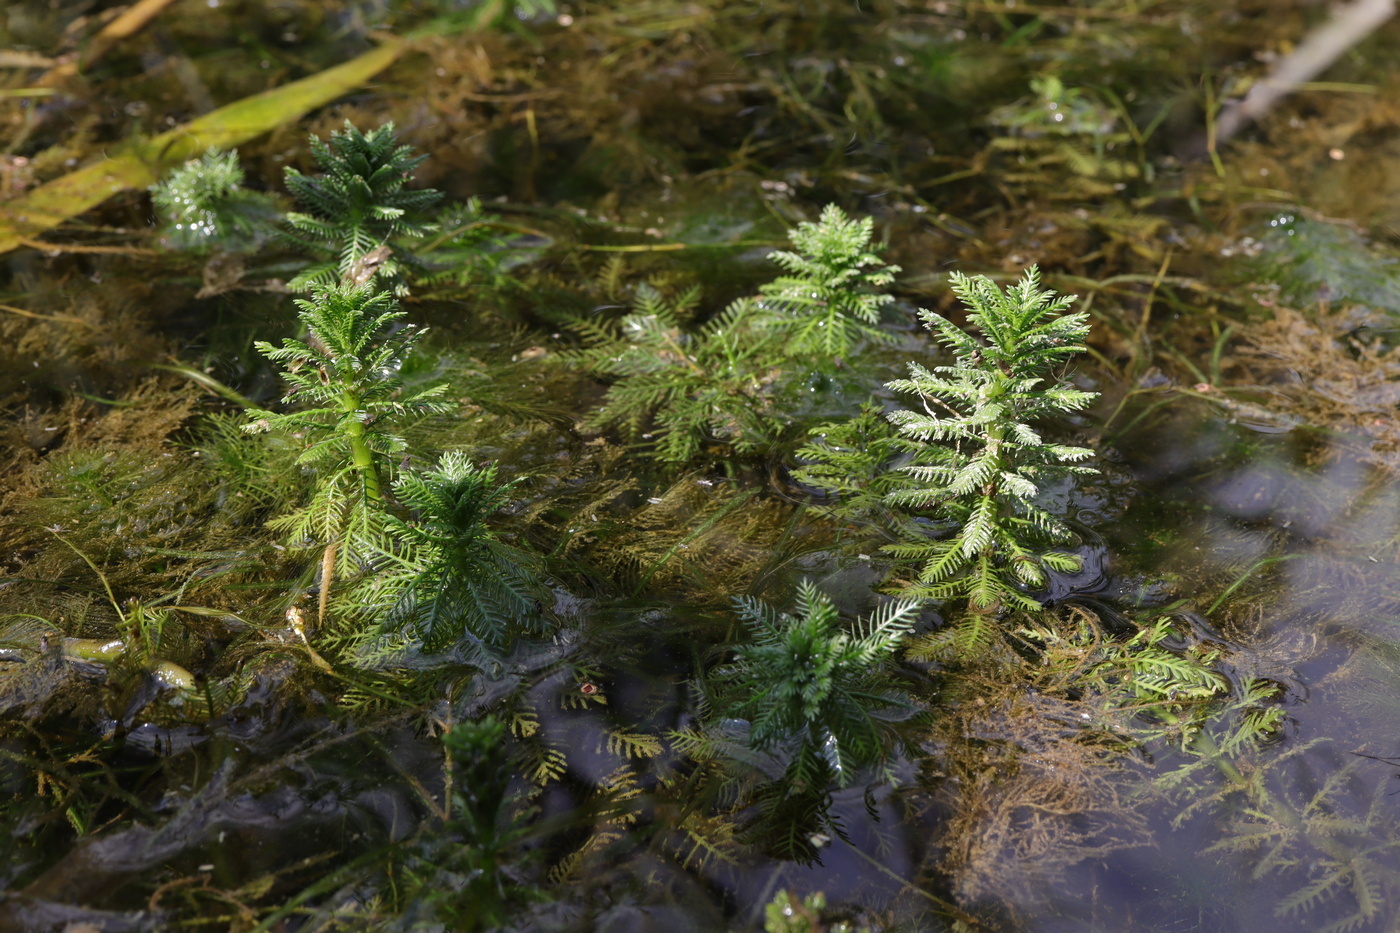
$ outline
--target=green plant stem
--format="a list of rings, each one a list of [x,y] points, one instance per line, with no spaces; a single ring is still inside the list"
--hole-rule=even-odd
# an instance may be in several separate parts
[[[374,455],[367,442],[364,423],[357,417],[353,417],[346,427],[346,433],[350,441],[352,460],[363,481],[366,499],[378,503],[384,502],[380,477]],[[346,411],[353,414],[360,408],[358,399],[348,393],[343,397]]]

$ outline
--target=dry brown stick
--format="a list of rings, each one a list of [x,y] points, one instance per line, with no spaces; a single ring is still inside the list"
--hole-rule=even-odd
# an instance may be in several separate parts
[[[120,42],[137,33],[175,0],[139,0],[98,31],[78,58],[66,57],[54,66],[36,83],[40,86],[47,87],[62,83],[76,75],[79,71],[90,68]]]
[[[140,31],[175,0],[139,0],[113,20],[96,35],[84,51],[80,59],[80,67],[84,69],[91,67],[118,43]]]
[[[1396,13],[1396,0],[1357,0],[1346,7],[1337,9],[1326,24],[1310,33],[1294,51],[1278,61],[1268,77],[1254,84],[1243,100],[1233,103],[1222,110],[1216,124],[1215,141],[1222,144],[1250,122],[1262,116],[1280,99],[1290,94],[1332,65],[1341,56],[1373,33]]]
[[[52,254],[65,253],[78,253],[128,255],[157,255],[159,251],[139,247],[61,244],[32,239],[27,237],[20,236],[16,238],[21,245]]]

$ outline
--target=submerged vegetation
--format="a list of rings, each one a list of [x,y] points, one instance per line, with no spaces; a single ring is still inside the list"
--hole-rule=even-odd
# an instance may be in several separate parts
[[[577,2],[138,6],[110,22],[68,1],[0,16],[0,360],[7,486],[0,511],[0,809],[4,929],[453,930],[706,930],[1393,929],[1400,869],[1385,730],[1396,714],[1394,409],[1397,192],[1364,167],[1397,124],[1383,92],[1395,62],[1379,38],[1228,145],[1219,116],[1324,13],[1301,0],[1268,11],[1189,4]]]

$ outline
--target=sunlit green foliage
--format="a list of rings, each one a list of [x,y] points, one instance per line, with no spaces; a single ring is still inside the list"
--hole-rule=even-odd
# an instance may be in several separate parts
[[[982,338],[971,335],[935,313],[921,312],[922,318],[954,355],[954,365],[932,367],[909,363],[910,378],[890,382],[890,388],[917,397],[919,408],[893,411],[887,416],[898,435],[871,434],[869,413],[855,423],[818,428],[819,439],[799,452],[815,465],[795,473],[800,480],[822,487],[869,484],[876,460],[895,455],[880,472],[879,502],[891,508],[898,540],[884,550],[915,571],[903,589],[908,595],[934,599],[966,598],[975,618],[1004,606],[1038,610],[1039,604],[1025,589],[1046,585],[1046,568],[1070,572],[1078,567],[1077,557],[1045,548],[1072,539],[1066,526],[1034,501],[1045,481],[1063,475],[1096,472],[1082,463],[1093,451],[1046,441],[1031,423],[1051,415],[1081,409],[1097,396],[1052,379],[1067,358],[1083,351],[1087,314],[1062,314],[1074,299],[1039,290],[1038,272],[1033,266],[1016,286],[1004,292],[985,277],[952,276],[953,290],[969,308],[968,323]],[[967,649],[986,638],[985,619],[970,618]]]
[[[416,168],[427,156],[415,155],[411,146],[399,144],[391,122],[365,134],[347,120],[343,130],[332,134],[328,142],[312,137],[311,150],[321,174],[310,177],[291,167],[286,170],[286,183],[302,209],[287,215],[293,238],[306,247],[330,258],[306,268],[289,282],[290,289],[302,291],[343,281],[361,284],[380,276],[398,292],[403,292],[403,257],[394,255],[392,240],[405,235],[422,236],[429,231],[420,214],[438,201],[442,194],[432,189],[407,189]]]
[[[694,287],[671,301],[650,285],[638,286],[632,313],[616,323],[580,322],[574,325],[587,346],[566,358],[612,382],[601,406],[586,418],[586,426],[596,430],[620,427],[632,441],[649,442],[660,460],[677,463],[695,459],[707,441],[718,441],[743,454],[757,450],[773,439],[782,425],[770,398],[780,370],[766,368],[774,362],[774,337],[755,326],[756,303],[742,298],[696,331],[686,330],[685,319],[700,298]]]
[[[475,466],[462,451],[444,453],[434,470],[405,472],[392,486],[400,503],[414,517],[407,521],[391,516],[389,529],[396,545],[379,557],[373,588],[378,594],[376,601],[387,605],[381,628],[389,632],[406,631],[420,639],[424,651],[435,654],[457,644],[467,658],[480,664],[497,659],[520,634],[541,632],[541,599],[546,596],[537,578],[537,561],[529,554],[504,542],[486,522],[508,502],[514,483],[499,484],[496,465]]]
[[[737,454],[753,454],[774,444],[792,420],[800,379],[833,374],[863,340],[891,341],[877,326],[880,310],[894,299],[878,289],[891,283],[898,267],[883,265],[870,247],[873,220],[850,220],[836,205],[828,205],[818,223],[803,222],[790,234],[797,251],[770,254],[788,273],[759,288],[760,297],[739,299],[699,328],[686,324],[699,299],[698,289],[690,289],[669,302],[653,285],[638,286],[632,313],[617,323],[576,322],[572,327],[585,341],[585,349],[565,357],[611,382],[603,405],[585,422],[594,429],[623,428],[632,442],[649,441],[662,461],[678,463],[696,459],[712,441]]]
[[[273,519],[270,526],[288,533],[292,541],[339,545],[338,569],[353,570],[358,559],[385,546],[386,520],[383,485],[390,458],[405,451],[405,441],[393,431],[414,416],[450,411],[452,405],[442,399],[447,387],[440,384],[406,396],[398,369],[424,333],[411,325],[394,328],[404,314],[391,296],[367,286],[316,287],[311,298],[296,300],[309,335],[306,341],[286,337],[279,348],[261,340],[255,345],[268,359],[283,365],[283,377],[290,386],[282,404],[295,407],[284,413],[250,408],[245,431],[275,431],[298,436],[305,447],[297,461],[314,467],[318,474],[310,502],[291,514]]]
[[[788,273],[759,288],[764,307],[777,315],[777,326],[783,333],[785,354],[792,356],[812,355],[830,359],[848,356],[862,338],[889,342],[891,337],[877,327],[881,309],[894,299],[881,290],[893,283],[898,266],[885,265],[871,246],[874,218],[850,219],[835,203],[824,207],[818,223],[802,222],[789,233],[796,251],[775,251],[768,256]]]
[[[1170,379],[1192,366],[1191,350],[1214,337],[1225,377],[1239,379],[1230,327],[1238,335],[1251,336],[1238,311],[1248,296],[1224,293],[1202,270],[1219,237],[1194,235],[1178,223],[1183,195],[1208,235],[1223,204],[1232,218],[1258,197],[1259,159],[1276,162],[1254,145],[1223,183],[1185,160],[1159,163],[1150,192],[1119,167],[1138,130],[1121,114],[1104,108],[1120,93],[1144,122],[1170,105],[1175,130],[1194,114],[1214,112],[1211,102],[1186,99],[1218,85],[1187,66],[1166,67],[1172,61],[1198,62],[1200,37],[1238,39],[1230,30],[1257,31],[1261,17],[1241,25],[1186,4],[1101,17],[1111,5],[1098,2],[999,13],[985,4],[869,4],[819,2],[771,9],[756,17],[741,4],[568,4],[557,8],[546,0],[351,5],[335,14],[334,30],[312,4],[274,4],[272,20],[245,16],[250,36],[302,35],[308,42],[254,48],[245,74],[234,58],[216,58],[234,68],[210,86],[216,95],[264,85],[266,75],[334,58],[362,29],[424,8],[478,17],[483,24],[506,28],[525,18],[561,12],[529,41],[483,35],[462,43],[429,41],[430,66],[397,70],[390,100],[368,93],[347,105],[360,114],[387,114],[407,100],[416,102],[414,138],[454,148],[445,186],[473,185],[487,197],[511,200],[502,208],[547,232],[604,232],[608,237],[571,244],[568,254],[548,266],[556,289],[548,293],[531,282],[516,348],[494,342],[502,357],[549,360],[553,346],[532,315],[580,300],[587,288],[577,276],[593,249],[618,249],[622,233],[642,241],[611,255],[645,256],[649,272],[673,262],[702,270],[721,290],[750,274],[749,261],[773,238],[755,216],[792,217],[817,190],[843,200],[878,199],[889,218],[899,218],[902,255],[919,256],[922,269],[953,257],[990,267],[1027,248],[1078,276],[1095,276],[1096,313],[1132,336],[1136,371],[1156,363]],[[445,773],[432,766],[433,732],[448,728],[465,705],[490,702],[517,722],[527,692],[539,697],[562,681],[569,696],[581,695],[562,669],[504,692],[479,672],[446,665],[434,670],[431,687],[398,669],[375,679],[337,670],[333,678],[278,675],[272,666],[245,665],[259,693],[228,716],[193,728],[193,758],[179,732],[127,728],[148,717],[118,701],[79,722],[88,735],[112,735],[90,750],[91,738],[67,752],[49,733],[72,725],[57,715],[33,726],[30,712],[12,719],[4,737],[11,800],[0,830],[11,841],[42,854],[7,865],[15,905],[47,903],[41,892],[22,890],[30,878],[54,891],[103,870],[54,833],[65,827],[115,836],[131,815],[150,811],[128,840],[147,831],[156,833],[170,857],[151,867],[119,874],[100,896],[61,893],[75,912],[145,906],[172,926],[238,926],[240,929],[302,923],[307,928],[371,929],[371,917],[386,902],[405,916],[381,917],[383,928],[605,927],[683,920],[698,928],[722,927],[687,917],[707,891],[724,905],[711,909],[737,921],[731,891],[698,863],[729,852],[735,826],[753,811],[751,796],[731,811],[685,811],[684,818],[667,818],[693,804],[684,778],[701,769],[693,760],[676,764],[674,784],[656,777],[676,757],[644,730],[676,709],[668,683],[643,701],[637,683],[659,672],[629,670],[622,701],[586,716],[540,714],[533,722],[548,746],[524,770],[560,802],[590,795],[568,830],[538,847],[511,850],[490,840],[485,821],[456,817],[474,806],[486,813],[510,810],[499,803],[505,773],[520,773],[519,762],[507,762],[500,746],[510,739],[488,724],[449,731],[454,752]],[[508,367],[489,354],[434,363],[473,370],[472,376],[451,375],[455,396],[469,397],[470,429],[434,422],[435,439],[459,430],[450,440],[424,442],[429,429],[405,431],[386,415],[366,426],[411,437],[419,451],[464,446],[503,458],[502,476],[518,464],[549,474],[519,525],[539,541],[554,536],[559,569],[600,598],[586,612],[589,645],[604,614],[622,618],[637,643],[672,642],[697,602],[712,603],[715,592],[756,590],[784,578],[814,547],[826,546],[825,530],[803,524],[762,484],[756,470],[716,483],[702,473],[685,476],[669,489],[600,438],[582,444],[561,424],[594,396],[531,365]],[[268,513],[284,513],[334,466],[333,458],[291,468],[285,455],[314,436],[299,429],[274,436],[213,437],[196,466],[112,433],[98,445],[80,436],[95,406],[130,412],[121,395],[95,378],[90,363],[26,345],[14,375],[13,414],[5,457],[63,473],[6,501],[23,503],[4,519],[58,525],[115,569],[119,564],[121,597],[151,602],[185,578],[192,559],[207,567],[216,547],[238,574],[197,579],[239,611],[283,594],[295,573],[261,526]],[[1153,626],[1123,642],[1118,630],[1088,634],[1060,625],[1062,613],[1010,613],[1000,622],[1038,649],[1036,659],[1068,659],[1064,665],[1036,664],[1064,677],[1060,706],[1021,668],[1001,684],[976,683],[948,702],[952,677],[940,678],[938,721],[960,716],[956,703],[985,712],[976,725],[958,717],[958,737],[967,743],[966,764],[950,766],[949,742],[926,739],[919,789],[894,835],[980,821],[987,835],[1003,834],[1006,846],[978,863],[979,874],[994,860],[1018,872],[1033,851],[1023,844],[1044,818],[1065,845],[1089,848],[1096,797],[1119,804],[1103,785],[1089,787],[1087,757],[1056,756],[1057,742],[1098,742],[1087,714],[1111,706],[1145,710],[1152,731],[1167,742],[1186,738],[1193,754],[1196,719],[1181,712],[1206,705],[1212,680],[1183,659],[1175,637]],[[1374,905],[1397,902],[1389,837],[1376,831],[1394,823],[1385,797],[1386,765],[1367,786],[1381,789],[1360,808],[1347,812],[1360,780],[1354,767],[1300,776],[1289,809],[1270,810],[1268,796],[1253,792],[1267,782],[1274,797],[1281,772],[1266,770],[1270,759],[1301,743],[1278,742],[1270,753],[1228,757],[1256,787],[1216,799],[1232,820],[1232,858],[1258,858],[1256,875],[1288,871],[1286,878],[1255,877],[1250,909],[1268,911],[1267,887],[1290,886],[1282,907],[1293,923],[1387,925]],[[485,553],[512,540],[490,512],[505,497],[483,468],[443,461],[418,476],[388,482],[397,458],[375,454],[385,499],[400,501],[386,511],[380,551],[368,550],[361,577],[401,582],[407,596],[363,605],[381,618],[392,610],[414,636],[470,647],[496,624],[520,621],[501,607],[518,605],[513,576],[509,593],[487,610],[500,617],[474,623],[456,575],[490,571]],[[741,395],[759,383],[758,409],[766,418],[755,438],[801,416],[787,400],[805,375],[844,362],[846,374],[867,364],[869,343],[880,339],[875,317],[889,308],[866,221],[843,221],[847,248],[821,260],[798,242],[781,280],[756,292],[776,342],[767,333],[753,384],[721,369]],[[135,57],[115,69],[88,73],[104,105],[65,110],[64,96],[10,108],[11,155],[0,158],[0,199],[20,188],[11,173],[26,153],[43,159],[39,180],[55,175],[67,158],[88,159],[96,142],[160,125],[170,107],[188,108],[185,93],[145,95],[140,109],[122,110],[117,82],[149,90],[148,81],[125,81]],[[466,296],[470,269],[483,225],[466,205],[454,216],[398,231],[342,270],[336,240],[318,240],[326,285],[383,274],[379,263],[423,263],[398,271],[419,286],[434,277],[434,313],[466,311],[469,335],[484,343],[504,340],[490,331],[492,316],[504,309]],[[870,406],[843,435],[854,453],[847,470],[829,469],[816,480],[835,497],[831,509],[899,531],[905,541],[954,534],[962,519],[944,515],[937,504],[896,503],[890,495],[908,488],[909,475],[891,467],[943,463],[920,459],[919,445]],[[40,262],[38,251],[18,257],[5,313],[9,333],[59,326],[80,347],[86,342],[106,352],[111,318],[95,318],[49,297],[82,282],[89,271],[114,300],[134,273],[143,279],[148,259],[81,255]],[[556,890],[561,900],[545,921],[491,906],[510,901],[492,881],[530,876],[529,851],[564,852],[591,825],[605,843],[579,850],[598,873]],[[6,546],[11,603],[20,588],[41,589],[49,607],[64,607],[68,632],[98,631],[105,619],[72,611],[94,581],[49,561],[29,562],[53,549],[31,538]],[[987,923],[965,922],[966,929],[999,924],[1011,928],[1092,912],[1100,928],[1114,928],[1113,910],[1125,905],[1135,918],[1165,902],[1166,876],[1117,887],[1078,913],[1054,909],[1026,922],[1032,901],[1004,893],[978,902]],[[219,378],[244,378],[238,355],[217,346],[209,315],[232,312],[241,325],[264,310],[252,293],[186,314],[175,296],[157,302],[159,314],[148,334],[178,319],[184,346],[206,346]],[[225,647],[230,639],[274,645],[282,634],[267,624],[278,612],[246,613],[249,625],[217,618],[197,640],[204,652],[199,671],[214,676],[246,657]],[[1080,784],[1080,796],[1022,798],[1022,808],[994,812],[936,802],[927,813],[913,814],[929,796],[983,780],[987,798],[1015,798],[1005,781]],[[15,684],[43,671],[63,693],[109,696],[117,683],[95,686],[52,650],[42,657],[5,655],[6,691],[11,698],[29,688]],[[550,400],[566,416],[549,427],[503,430],[499,413],[476,391],[495,382],[506,400],[527,399],[513,390],[547,385]],[[902,875],[889,889],[891,912],[903,913],[908,898],[944,888],[948,862],[915,869],[902,851],[869,866]],[[731,438],[743,425],[712,413],[679,424],[696,457],[730,463],[740,445]],[[781,777],[798,736],[763,752],[749,747],[751,720],[715,724],[743,746],[744,762],[782,794]],[[287,787],[297,799],[312,789],[333,825],[349,826],[353,833],[315,831],[317,814],[282,823],[267,817]],[[212,774],[232,780],[239,799],[272,802],[242,815],[224,806],[224,797],[195,798],[184,810],[172,807]],[[59,54],[35,43],[31,16],[8,26],[14,40],[4,43],[23,98],[25,56]],[[44,245],[61,246],[64,232],[120,249],[118,224],[130,205],[112,204],[95,224],[74,225]],[[171,56],[157,57],[181,66],[191,25],[201,26],[212,13],[182,14],[156,22],[161,43],[173,42]],[[29,370],[31,358],[58,372],[51,385],[64,392],[69,385],[104,400],[51,407]],[[349,692],[402,683],[396,719],[374,719],[374,709],[344,702]],[[710,387],[698,380],[660,406],[642,398],[637,441],[673,407],[693,405]],[[790,912],[769,923],[829,929],[818,900],[796,894],[778,901]],[[719,226],[728,205],[719,202],[725,191],[744,209],[757,206],[731,236],[707,238],[695,232]],[[614,597],[635,592],[666,600],[676,611],[638,618],[631,600],[614,612]],[[697,361],[702,324],[718,307],[692,320],[681,314],[675,339]],[[203,814],[223,812],[232,841],[223,844],[186,830],[204,823]],[[1107,890],[1094,868],[1053,890],[1068,897]],[[600,777],[606,753],[638,759],[628,781]],[[815,848],[809,822],[769,819],[765,825]],[[1133,774],[1116,742],[1102,741],[1102,769]],[[329,707],[320,697],[354,683],[340,694],[354,724],[337,717],[322,731]],[[1269,653],[1249,651],[1247,665],[1256,670],[1288,668],[1271,643]],[[377,747],[395,765],[395,773],[359,767],[358,755]],[[865,870],[857,864],[856,885],[842,887],[840,898],[870,904]],[[251,831],[269,857],[240,858],[235,843]],[[1328,659],[1344,651],[1335,635],[1348,624],[1331,618],[1324,627]],[[1292,42],[1288,17],[1272,17],[1269,46]],[[285,133],[260,144],[259,166],[281,157]],[[204,43],[186,48],[206,79],[215,60]],[[1035,95],[1009,107],[1031,70],[1060,80],[1032,82]],[[842,296],[819,296],[824,283],[851,283],[855,304],[842,305]],[[1215,54],[1230,82],[1261,70],[1256,61],[1236,67]],[[839,854],[841,871],[851,855],[873,853],[863,824],[856,846]],[[1197,297],[1210,314],[1161,314]],[[944,859],[951,848],[938,839],[911,848]],[[167,650],[181,616],[172,609],[158,647]],[[419,847],[428,857],[401,873],[403,852]],[[565,639],[518,653],[580,650]],[[347,608],[374,593],[357,587],[341,597]],[[145,759],[139,738],[159,741],[159,758]],[[1327,542],[1313,536],[1309,559],[1329,555]],[[344,871],[345,860],[374,859],[366,872]],[[867,578],[860,569],[835,568],[857,587]],[[1294,755],[1300,773],[1319,763],[1315,755]],[[198,507],[182,505],[168,490],[188,491]],[[1073,211],[1045,212],[1059,198],[1073,201]],[[1171,903],[1165,913],[1186,915],[1194,903]],[[314,679],[313,709],[297,710]],[[374,839],[381,824],[393,842],[380,848]],[[1128,182],[1135,199],[1106,193]],[[149,294],[149,281],[131,289],[140,303]],[[1316,149],[1317,132],[1293,133]],[[58,608],[23,606],[59,619]],[[1197,926],[1231,926],[1197,915]],[[194,867],[217,861],[212,878]],[[962,453],[972,453],[975,440],[962,438]],[[1271,614],[1283,626],[1297,613]],[[101,323],[78,327],[67,315]],[[1340,168],[1351,172],[1355,145]],[[606,375],[615,387],[631,375]],[[517,676],[516,657],[502,680]],[[1182,721],[1153,714],[1161,706]],[[1222,747],[1243,733],[1220,735]],[[1104,369],[1112,368],[1114,352],[1105,352]],[[831,464],[812,463],[813,477]],[[1311,103],[1297,111],[1306,124]],[[650,232],[675,242],[650,242]]]
[[[150,188],[152,202],[163,222],[162,232],[167,242],[177,248],[197,250],[221,249],[236,252],[254,249],[270,236],[281,215],[266,195],[243,188],[244,174],[236,152],[211,150],[173,170],[166,179]]]

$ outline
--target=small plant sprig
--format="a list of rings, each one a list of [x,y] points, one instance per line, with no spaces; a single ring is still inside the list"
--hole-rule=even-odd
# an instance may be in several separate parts
[[[1090,449],[1050,443],[1031,425],[1038,418],[1082,409],[1097,396],[1051,378],[1068,357],[1081,352],[1088,329],[1086,313],[1063,314],[1075,298],[1040,290],[1038,269],[1031,267],[1017,285],[1004,292],[986,277],[951,276],[954,291],[969,309],[968,323],[981,339],[927,310],[920,316],[954,354],[954,365],[929,368],[910,362],[910,378],[888,383],[891,388],[917,397],[919,408],[893,411],[887,417],[894,432],[861,442],[847,425],[827,425],[813,432],[823,436],[799,452],[811,465],[795,473],[800,480],[820,487],[840,489],[842,476],[867,485],[875,472],[881,485],[878,502],[890,510],[898,540],[884,550],[918,569],[901,591],[910,596],[939,599],[966,597],[971,614],[953,633],[962,651],[983,647],[990,633],[985,621],[1001,607],[1040,609],[1040,604],[1022,588],[1045,586],[1047,568],[1071,573],[1080,565],[1075,555],[1047,549],[1072,538],[1064,524],[1034,501],[1045,481],[1061,475],[1097,472],[1081,463],[1093,454]],[[877,473],[873,463],[888,457]]]
[[[584,426],[596,430],[621,427],[632,441],[652,441],[659,460],[678,464],[695,458],[707,440],[721,441],[740,453],[755,451],[773,439],[781,426],[770,395],[781,371],[764,367],[773,357],[773,338],[753,326],[754,302],[741,299],[696,331],[686,332],[683,320],[698,301],[699,289],[692,288],[671,301],[649,284],[638,286],[632,313],[616,324],[579,323],[574,326],[587,346],[565,358],[612,382],[602,406],[588,416]]]
[[[900,267],[884,264],[871,246],[873,218],[851,219],[834,203],[824,207],[818,223],[801,222],[789,235],[797,251],[774,251],[769,257],[788,273],[760,287],[763,306],[777,316],[775,323],[783,333],[786,354],[793,357],[810,356],[825,359],[848,357],[862,338],[888,343],[894,338],[877,327],[881,309],[893,301],[893,297],[881,290],[891,284]]]
[[[405,441],[392,430],[409,417],[451,411],[451,404],[441,399],[448,387],[437,385],[404,398],[400,364],[426,332],[411,325],[393,329],[403,315],[392,296],[363,284],[314,288],[311,299],[297,299],[300,317],[309,334],[307,340],[284,339],[280,348],[260,340],[255,346],[265,357],[284,366],[283,375],[290,387],[282,404],[303,406],[284,413],[249,408],[247,432],[278,431],[302,438],[305,448],[297,462],[316,466],[319,474],[310,501],[299,510],[269,522],[270,527],[288,533],[294,542],[314,541],[326,546],[325,568],[341,574],[354,571],[362,559],[386,549],[387,513],[383,486],[389,459],[405,449]],[[331,579],[323,572],[322,616]]]
[[[391,122],[365,134],[347,120],[344,128],[325,141],[312,137],[310,146],[321,175],[309,176],[293,168],[286,169],[286,183],[303,210],[287,214],[293,239],[310,250],[331,257],[304,270],[287,284],[295,292],[347,281],[359,284],[381,276],[399,295],[405,292],[402,262],[396,258],[389,242],[401,236],[426,236],[431,226],[416,217],[439,201],[441,193],[432,189],[408,189],[406,185],[426,156],[414,155],[412,146],[399,144]]]
[[[408,632],[421,641],[424,652],[437,653],[455,644],[466,646],[466,659],[477,664],[495,663],[520,635],[541,633],[540,601],[544,593],[538,578],[536,558],[502,541],[486,521],[506,504],[517,482],[499,483],[496,464],[474,465],[461,450],[442,454],[434,470],[407,472],[393,483],[398,502],[415,517],[409,522],[392,515],[388,521],[397,545],[379,559],[373,587],[382,594],[377,601],[388,606],[381,628],[386,633]]]
[[[754,642],[737,647],[735,661],[715,673],[720,692],[715,705],[724,707],[727,717],[746,719],[750,724],[749,743],[757,750],[772,751],[794,743],[797,750],[785,775],[790,782],[816,788],[832,781],[843,786],[853,781],[862,769],[884,762],[887,743],[878,715],[882,712],[908,713],[908,702],[880,670],[912,626],[920,604],[915,599],[890,600],[850,632],[844,629],[831,599],[806,580],[800,585],[794,614],[780,613],[758,599],[742,597],[735,600],[737,613],[753,634]]]
[[[769,447],[781,437],[797,412],[810,407],[809,388],[801,379],[817,375],[823,383],[863,341],[891,342],[894,338],[877,328],[881,308],[894,299],[879,289],[891,283],[899,267],[883,265],[871,246],[873,220],[850,220],[837,206],[829,205],[815,224],[804,222],[790,234],[797,251],[774,252],[771,257],[789,273],[759,288],[759,297],[736,300],[718,316],[696,329],[684,321],[699,299],[695,288],[668,302],[652,285],[638,287],[633,312],[618,324],[576,323],[570,328],[582,336],[586,349],[563,357],[612,383],[602,406],[585,423],[593,429],[624,427],[631,441],[652,440],[659,460],[675,464],[693,459],[714,442],[736,455],[750,454]]]
[[[786,857],[811,858],[810,836],[820,827],[830,805],[830,785],[848,786],[864,774],[885,765],[892,740],[891,723],[911,716],[916,708],[882,668],[914,625],[920,602],[909,599],[889,601],[850,630],[843,626],[831,599],[805,580],[800,586],[794,613],[780,613],[756,598],[736,598],[736,610],[753,635],[753,642],[737,647],[733,661],[717,668],[707,680],[711,724],[746,721],[749,729],[743,742],[748,752],[787,760],[780,777],[760,787],[756,794],[766,841]],[[713,725],[702,731],[677,734],[677,747],[698,760],[724,756],[732,743]]]
[[[781,889],[765,907],[764,912],[765,922],[764,933],[872,933],[867,926],[856,927],[844,921],[827,922],[824,915],[827,905],[825,893],[819,892],[799,898],[794,892]]]
[[[162,232],[166,242],[175,248],[199,251],[220,249],[230,252],[252,251],[272,235],[280,216],[271,199],[266,195],[243,188],[244,172],[235,151],[211,150],[173,170],[163,181],[149,188],[154,207],[164,222]]]
[[[534,834],[528,821],[533,811],[516,800],[509,790],[515,773],[505,751],[510,736],[505,724],[492,715],[477,721],[462,721],[443,734],[443,744],[450,763],[447,773],[451,804],[445,820],[444,833],[426,844],[419,854],[409,856],[404,865],[409,900],[423,919],[436,921],[435,926],[468,933],[485,929],[498,929],[532,900],[540,900],[541,892],[520,877],[519,868],[538,858],[524,851]]]

